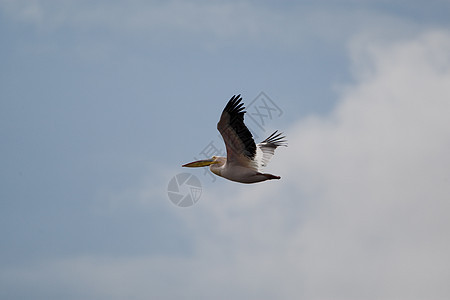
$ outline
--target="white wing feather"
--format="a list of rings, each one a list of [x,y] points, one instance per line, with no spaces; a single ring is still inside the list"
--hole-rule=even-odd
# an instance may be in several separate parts
[[[279,134],[277,130],[266,139],[257,145],[256,154],[253,160],[254,165],[258,171],[267,166],[267,165],[274,154],[276,148],[280,146],[288,146],[284,136],[280,132]]]

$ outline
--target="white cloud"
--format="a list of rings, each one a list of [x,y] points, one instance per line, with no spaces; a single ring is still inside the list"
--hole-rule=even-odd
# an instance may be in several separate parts
[[[450,65],[449,61],[450,39],[449,33],[433,32],[410,41],[405,41],[387,45],[357,44],[364,55],[356,55],[370,60],[371,68],[362,70],[357,74],[364,74],[355,85],[346,90],[334,112],[327,118],[312,118],[298,125],[291,146],[297,148],[297,164],[287,160],[285,166],[300,178],[300,189],[309,191],[318,208],[317,215],[301,229],[295,239],[304,251],[305,260],[298,269],[306,277],[304,292],[308,299],[446,299],[450,294],[446,283],[450,278],[450,262],[445,255],[450,249],[450,222],[448,218],[450,186],[450,119],[446,116],[450,110]],[[357,59],[356,66],[362,66]]]
[[[327,116],[314,116],[300,122],[289,131],[289,148],[279,150],[268,170],[282,176],[282,180],[247,186],[228,183],[205,189],[200,203],[188,210],[174,210],[191,230],[194,255],[182,257],[100,258],[88,257],[54,261],[32,268],[5,270],[1,272],[2,281],[21,282],[21,288],[34,285],[51,289],[53,280],[76,294],[83,290],[83,299],[147,298],[170,299],[187,298],[212,299],[448,299],[450,295],[448,284],[450,280],[450,219],[448,215],[450,208],[450,117],[450,34],[446,32],[431,32],[409,40],[388,43],[358,39],[351,45],[355,68],[356,83],[345,89],[334,111]]]

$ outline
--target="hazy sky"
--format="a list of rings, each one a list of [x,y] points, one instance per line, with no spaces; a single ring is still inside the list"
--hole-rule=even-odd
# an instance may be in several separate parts
[[[100,1],[0,0],[0,238],[0,299],[350,299],[412,299],[437,300],[450,298],[450,59],[450,1]],[[279,149],[266,170],[283,179],[249,186],[211,177],[202,170],[182,169],[181,165],[199,157],[210,141],[223,148],[215,126],[222,110],[232,95],[241,93],[247,106],[263,91],[281,111],[260,128],[253,124],[252,128],[261,140],[277,128],[286,133],[290,147]],[[183,172],[190,172],[200,180],[203,191],[197,204],[183,209],[171,203],[167,193],[169,180]]]

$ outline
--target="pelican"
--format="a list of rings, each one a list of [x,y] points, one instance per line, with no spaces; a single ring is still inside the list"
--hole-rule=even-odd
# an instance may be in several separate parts
[[[287,146],[287,142],[282,134],[276,131],[270,135],[267,139],[256,145],[251,133],[244,123],[244,114],[246,113],[244,105],[241,101],[241,95],[235,95],[229,100],[222,113],[217,128],[223,138],[226,147],[227,157],[222,157],[214,156],[209,159],[196,161],[182,165],[182,167],[202,167],[209,166],[212,173],[232,181],[243,183],[254,183],[281,178],[282,177],[262,172],[262,168],[266,166],[273,155],[276,148],[280,146]]]

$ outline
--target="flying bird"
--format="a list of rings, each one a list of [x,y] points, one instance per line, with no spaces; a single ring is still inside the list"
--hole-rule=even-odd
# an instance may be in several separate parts
[[[276,148],[280,146],[287,146],[287,142],[282,134],[277,131],[273,132],[267,139],[256,145],[251,133],[244,123],[245,108],[240,95],[235,95],[229,100],[222,113],[217,128],[223,138],[226,147],[227,157],[214,156],[210,159],[195,161],[184,165],[181,167],[202,167],[209,166],[212,173],[232,181],[243,183],[254,183],[275,179],[279,179],[282,177],[262,172],[262,168],[266,166],[273,155]]]

